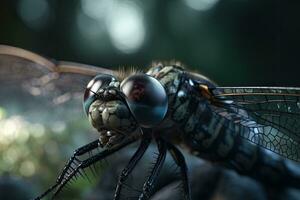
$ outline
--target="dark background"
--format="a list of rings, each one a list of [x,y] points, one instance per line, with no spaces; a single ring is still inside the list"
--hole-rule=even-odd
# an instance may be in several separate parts
[[[204,74],[222,86],[300,86],[299,74],[300,26],[299,1],[267,0],[182,0],[164,1],[158,0],[146,1],[88,0],[72,1],[50,0],[5,0],[0,2],[0,43],[20,47],[53,59],[79,62],[104,67],[134,66],[138,68],[146,68],[152,61],[159,60],[167,61],[175,59],[184,63],[187,68]],[[40,120],[38,122],[29,117],[27,112],[22,112],[22,104],[30,104],[31,100],[21,99],[13,92],[11,96],[0,96],[1,100],[5,98],[8,102],[14,99],[13,104],[8,106],[0,105],[0,199],[25,199],[32,198],[43,191],[55,181],[57,175],[75,148],[81,146],[97,136],[86,134],[92,130],[83,112],[77,116],[71,115],[62,122],[59,116],[47,108],[32,111]],[[61,199],[84,199],[91,187],[90,183],[79,180],[62,193]],[[69,108],[63,107],[56,109],[68,113]],[[58,120],[51,124],[47,122],[48,117]],[[19,197],[4,196],[3,191],[9,195],[14,194]]]
[[[111,32],[107,31],[110,18],[116,19],[121,18],[125,21],[117,34],[121,35],[127,31],[127,39],[129,34],[134,39],[138,31],[130,31],[131,26],[126,23],[126,14],[115,8],[118,1],[113,8],[107,9],[110,1],[98,1],[100,16],[96,19],[83,9],[84,2],[93,2],[93,0],[74,1],[44,0],[40,1],[34,0],[14,0],[12,1],[2,1],[0,8],[0,43],[22,47],[52,58],[80,62],[100,66],[132,66],[142,67],[146,66],[154,60],[166,60],[175,59],[181,61],[189,68],[194,69],[208,76],[223,86],[269,85],[282,86],[300,86],[298,75],[299,70],[299,49],[300,41],[299,36],[300,26],[299,1],[267,0],[201,0],[147,1],[143,4],[139,1],[122,1],[121,4],[134,9],[138,7],[138,13],[135,17],[144,17],[140,21],[144,28],[144,38],[139,46],[129,53],[118,50],[118,46],[113,44],[111,40]],[[189,6],[187,2],[196,2],[198,10]],[[83,22],[83,28],[78,28],[78,22],[81,18]],[[207,8],[206,2],[213,2],[211,8]],[[97,10],[97,6],[92,7]],[[33,13],[38,13],[36,17]]]

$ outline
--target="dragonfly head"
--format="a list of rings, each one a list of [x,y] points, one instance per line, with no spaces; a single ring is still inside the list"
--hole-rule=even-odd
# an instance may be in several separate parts
[[[120,138],[132,133],[136,133],[139,127],[150,128],[157,126],[165,117],[168,107],[168,101],[166,93],[162,85],[154,78],[145,74],[138,74],[132,75],[123,80],[121,84],[119,82],[114,76],[102,74],[93,78],[89,83],[86,89],[84,97],[84,109],[91,123],[100,133],[100,140],[102,140],[104,144],[109,142],[110,138]]]
[[[136,121],[132,115],[126,103],[125,98],[121,91],[119,86],[120,84],[118,80],[114,76],[105,74],[100,74],[93,78],[88,84],[85,91],[83,105],[85,111],[87,115],[92,126],[97,129],[100,134],[100,141],[103,146],[108,145],[112,145],[123,139],[124,137],[128,137],[131,134],[135,133],[138,126]]]

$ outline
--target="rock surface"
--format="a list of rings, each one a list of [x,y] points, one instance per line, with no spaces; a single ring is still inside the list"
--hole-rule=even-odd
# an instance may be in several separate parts
[[[288,200],[296,200],[300,199],[300,190],[288,188],[283,188],[280,190],[272,188],[268,188],[255,180],[251,178],[237,174],[236,172],[210,163],[185,153],[182,151],[187,161],[189,169],[189,175],[191,184],[192,198],[194,200],[200,199],[217,200],[265,200],[269,199]],[[118,177],[123,168],[127,163],[134,152],[135,148],[130,147],[115,155],[109,160],[110,164],[102,175],[96,187],[89,192],[84,199],[89,200],[112,200]],[[151,199],[154,200],[165,200],[169,199],[174,200],[178,200],[182,199],[182,191],[178,174],[178,169],[177,171],[170,156],[167,156],[166,161],[158,180],[154,188],[154,193]],[[146,153],[141,161],[127,181],[122,192],[122,199],[137,199],[139,192],[134,191],[136,187],[140,191],[147,175],[148,175],[151,168],[151,164],[155,161],[153,157],[155,150],[153,146]]]

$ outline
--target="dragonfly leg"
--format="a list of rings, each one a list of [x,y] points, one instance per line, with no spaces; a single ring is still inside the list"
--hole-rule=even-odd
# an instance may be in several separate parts
[[[181,152],[173,144],[169,143],[167,143],[167,147],[175,163],[180,167],[180,171],[183,184],[184,194],[184,199],[187,200],[191,200],[191,196],[190,187],[188,176],[188,168],[186,164],[185,159]]]
[[[56,182],[60,182],[64,176],[68,171],[68,170],[72,169],[72,164],[76,163],[74,162],[79,162],[78,157],[97,148],[99,147],[100,143],[98,139],[94,141],[79,148],[75,150],[73,155],[69,160],[65,166],[62,172],[59,176]]]
[[[157,140],[157,144],[159,152],[158,156],[155,163],[150,175],[147,179],[143,186],[143,190],[139,197],[139,200],[142,200],[149,199],[156,180],[162,167],[166,157],[166,150],[167,150],[165,141],[161,140],[163,139],[158,138]]]
[[[55,189],[56,190],[52,198],[54,198],[61,190],[75,175],[75,178],[77,174],[81,174],[81,170],[82,170],[88,167],[101,160],[124,147],[130,144],[135,141],[137,140],[133,138],[128,138],[121,143],[114,146],[108,149],[106,149],[84,160],[75,159],[73,159],[77,161],[75,167],[70,167],[71,171],[66,172],[60,176],[60,177],[54,186],[53,186],[42,195],[36,198],[36,200],[40,199],[50,192],[54,190]],[[84,148],[89,145],[90,144],[83,146],[81,150],[83,151],[79,151],[78,155],[82,155],[84,151],[88,152],[88,150]],[[93,149],[92,146],[91,144],[90,148]]]
[[[76,165],[78,161],[78,159],[77,157],[82,155],[93,150],[94,149],[99,147],[99,141],[98,139],[81,147],[75,150],[72,157],[69,159],[64,168],[58,177],[55,184],[38,197],[37,196],[36,200],[41,199],[56,188],[62,180],[65,175],[69,173],[69,170],[73,170],[73,169],[72,165],[74,164]]]
[[[115,200],[121,199],[120,198],[120,196],[123,183],[127,180],[128,175],[130,174],[137,164],[142,157],[149,146],[149,145],[151,141],[151,137],[144,137],[141,142],[140,146],[139,147],[132,157],[127,165],[123,170],[119,177],[115,192],[114,199]]]

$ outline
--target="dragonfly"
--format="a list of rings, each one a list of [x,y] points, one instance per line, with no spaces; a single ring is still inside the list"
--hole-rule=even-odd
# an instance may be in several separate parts
[[[55,103],[60,104],[79,94],[83,97],[83,108],[91,124],[99,133],[99,138],[77,149],[68,161],[54,184],[36,199],[41,199],[50,194],[54,198],[65,186],[69,182],[83,170],[113,154],[123,148],[140,140],[138,148],[121,173],[115,190],[114,199],[120,199],[124,184],[139,162],[152,141],[157,145],[158,155],[137,199],[143,200],[151,197],[155,183],[163,166],[167,153],[169,153],[179,168],[183,190],[183,199],[191,200],[191,195],[187,164],[180,148],[185,149],[193,155],[232,169],[243,175],[249,176],[266,184],[276,187],[287,186],[300,188],[300,88],[292,87],[220,87],[208,78],[200,74],[188,71],[179,62],[169,63],[158,62],[152,64],[147,72],[132,70],[120,71],[76,63],[51,60],[29,51],[12,46],[0,45],[0,81],[4,83],[18,81],[25,90],[35,95],[47,95],[53,97]],[[101,151],[93,155],[88,153],[100,147]],[[66,84],[71,80],[72,84]],[[88,156],[81,160],[84,155]]]

